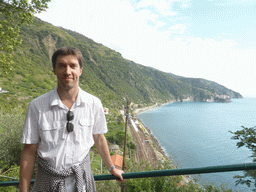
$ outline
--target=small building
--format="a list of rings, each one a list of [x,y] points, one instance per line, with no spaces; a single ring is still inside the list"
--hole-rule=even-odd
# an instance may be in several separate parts
[[[120,152],[119,146],[116,144],[111,145],[109,147],[109,151],[112,152],[116,154]]]
[[[112,156],[111,155],[111,159],[116,168],[122,170],[123,160],[123,156],[117,154]]]
[[[105,115],[109,114],[109,109],[108,108],[104,108],[104,111]]]
[[[182,182],[179,182],[177,185],[178,188],[184,185]]]

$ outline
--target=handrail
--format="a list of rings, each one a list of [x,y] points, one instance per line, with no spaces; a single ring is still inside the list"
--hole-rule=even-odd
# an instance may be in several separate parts
[[[149,171],[141,172],[123,173],[122,175],[124,179],[142,178],[149,177],[171,176],[178,175],[185,175],[200,174],[207,173],[226,172],[239,171],[248,170],[252,170],[256,169],[256,163],[246,163],[242,164],[225,165],[217,166],[213,166],[196,168],[192,168],[174,169],[161,170]],[[112,175],[108,174],[104,175],[95,175],[94,177],[95,181],[106,180],[113,180],[118,179],[118,178]],[[9,181],[5,182],[0,182],[0,186],[12,186],[19,185],[19,181]],[[34,183],[35,180],[31,180],[31,183]]]

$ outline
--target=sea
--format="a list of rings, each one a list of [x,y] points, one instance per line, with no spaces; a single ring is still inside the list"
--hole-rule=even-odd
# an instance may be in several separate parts
[[[232,102],[224,103],[192,102],[194,101],[171,103],[139,114],[138,117],[153,133],[166,153],[178,168],[195,168],[211,166],[240,164],[243,163],[252,163],[251,151],[245,147],[238,148],[236,145],[237,141],[230,138],[234,135],[230,131],[234,132],[242,129],[242,126],[248,127],[252,127],[256,126],[256,98],[245,98],[241,99],[232,99]],[[192,178],[203,185],[209,184],[213,184],[218,187],[223,184],[229,189],[231,188],[235,191],[252,191],[253,187],[248,188],[246,185],[236,185],[234,175],[243,175],[243,171],[234,171],[236,172],[215,173],[211,173],[196,175],[192,175]]]

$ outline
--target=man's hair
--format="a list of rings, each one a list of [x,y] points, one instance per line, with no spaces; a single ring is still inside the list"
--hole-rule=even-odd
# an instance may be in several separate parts
[[[52,57],[52,64],[54,69],[56,65],[56,63],[58,56],[63,56],[72,55],[76,56],[77,59],[79,63],[81,69],[83,65],[83,58],[82,54],[79,49],[78,49],[74,47],[62,47],[55,51]]]

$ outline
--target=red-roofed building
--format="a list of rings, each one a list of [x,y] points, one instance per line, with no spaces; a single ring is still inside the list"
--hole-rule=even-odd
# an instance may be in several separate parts
[[[180,187],[184,185],[181,181],[180,183],[177,184],[177,187]]]
[[[116,154],[117,155],[113,155],[112,154],[111,159],[116,168],[122,170],[123,160],[123,156]]]

